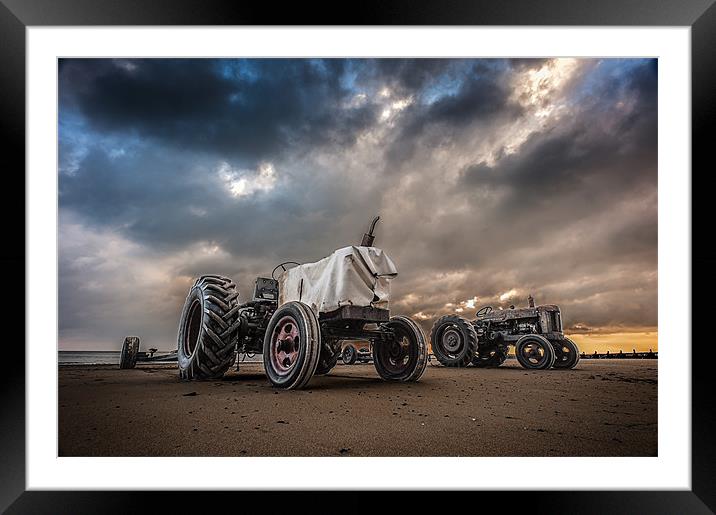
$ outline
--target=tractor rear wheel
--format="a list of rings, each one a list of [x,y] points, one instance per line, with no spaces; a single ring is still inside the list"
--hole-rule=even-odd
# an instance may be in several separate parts
[[[391,381],[412,382],[419,380],[425,370],[427,363],[427,344],[425,336],[419,326],[409,318],[404,316],[394,316],[384,325],[392,330],[395,336],[391,341],[375,342],[373,349],[373,355],[374,365],[379,375],[385,380]]]
[[[275,387],[286,389],[299,389],[306,386],[316,371],[320,355],[321,341],[320,327],[316,316],[312,309],[304,303],[296,301],[291,301],[279,307],[272,316],[269,322],[264,336],[263,353],[264,367],[269,380]]]
[[[187,297],[182,311],[178,335],[177,357],[180,377],[187,380],[202,380],[221,378],[234,362],[238,331],[241,325],[238,309],[238,292],[234,283],[228,278],[216,275],[205,275],[196,280]]]
[[[547,369],[552,367],[555,361],[555,352],[551,343],[545,338],[539,335],[533,334],[524,336],[518,340],[515,346],[515,354],[518,361],[525,369]]]
[[[476,332],[472,324],[465,318],[455,315],[447,315],[440,318],[433,326],[431,333],[432,350],[434,355],[442,365],[449,367],[464,367],[470,364],[476,355],[478,347],[478,340]]]
[[[570,338],[565,338],[562,340],[553,341],[556,357],[553,368],[558,369],[572,369],[576,366],[580,359],[578,347]]]

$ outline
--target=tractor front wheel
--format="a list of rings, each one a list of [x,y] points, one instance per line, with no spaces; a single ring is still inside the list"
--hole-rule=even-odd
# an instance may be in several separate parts
[[[316,371],[320,356],[321,338],[318,320],[312,309],[304,303],[296,301],[291,301],[279,307],[272,316],[268,324],[264,338],[263,353],[264,367],[269,380],[275,387],[286,389],[299,389],[306,386]]]
[[[556,356],[555,362],[552,368],[559,369],[572,369],[576,366],[580,359],[578,347],[573,341],[567,338],[553,342]]]
[[[539,370],[551,368],[555,361],[555,352],[551,343],[545,338],[539,335],[532,334],[524,336],[518,340],[515,346],[515,354],[518,361],[524,368]]]

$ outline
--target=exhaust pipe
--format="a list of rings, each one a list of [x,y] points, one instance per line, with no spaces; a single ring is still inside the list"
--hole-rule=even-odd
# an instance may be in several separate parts
[[[371,247],[373,244],[375,237],[373,234],[376,225],[380,218],[380,216],[376,216],[372,221],[369,227],[369,230],[363,236],[362,242],[361,242],[360,246]]]

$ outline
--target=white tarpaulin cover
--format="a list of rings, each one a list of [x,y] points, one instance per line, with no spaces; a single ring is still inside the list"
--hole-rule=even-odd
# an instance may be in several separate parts
[[[300,301],[310,306],[316,313],[333,311],[344,305],[367,306],[388,309],[390,290],[390,280],[397,275],[397,270],[391,259],[380,248],[370,247],[349,246],[335,251],[329,256],[317,262],[300,265],[286,271],[279,277],[279,305],[292,301]]]

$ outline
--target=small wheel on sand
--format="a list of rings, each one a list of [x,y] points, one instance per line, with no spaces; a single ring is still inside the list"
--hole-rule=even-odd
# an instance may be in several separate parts
[[[395,336],[392,340],[376,342],[373,349],[374,365],[379,375],[385,380],[406,382],[419,380],[425,370],[427,363],[427,345],[425,337],[419,326],[409,318],[404,316],[394,316],[385,325],[392,330]]]
[[[552,341],[555,352],[555,356],[556,356],[553,368],[558,369],[572,369],[576,366],[580,359],[579,350],[576,344],[570,338],[565,338],[561,340]]]
[[[525,369],[546,369],[551,368],[555,361],[555,352],[551,343],[544,337],[534,334],[524,336],[518,340],[515,346],[515,354],[518,361]]]
[[[140,345],[140,338],[136,336],[129,336],[125,337],[120,355],[119,369],[130,369],[135,368]]]
[[[342,356],[342,360],[345,365],[350,365],[354,364],[357,360],[357,351],[353,345],[348,345],[343,349]]]
[[[319,326],[317,317],[310,307],[303,303],[296,301],[291,301],[278,308],[271,317],[265,333],[263,348],[263,357],[264,367],[269,380],[273,386],[285,389],[299,389],[306,386],[317,369],[320,353],[321,339]]]

